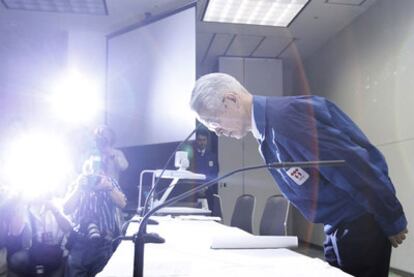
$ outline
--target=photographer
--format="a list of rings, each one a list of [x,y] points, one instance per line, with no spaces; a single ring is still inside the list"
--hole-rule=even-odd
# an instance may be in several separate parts
[[[13,196],[8,204],[9,211],[3,214],[2,220],[5,220],[7,232],[6,242],[8,255],[8,267],[10,276],[41,276],[60,276],[63,274],[64,262],[64,238],[72,229],[71,223],[63,214],[53,200],[52,193],[37,196],[31,199],[26,199],[20,196]]]
[[[122,192],[115,179],[108,176],[105,170],[106,166],[100,158],[92,156],[84,164],[83,172],[74,184],[74,188],[65,201],[64,208],[65,213],[71,215],[75,225],[76,232],[73,233],[70,239],[70,251],[65,276],[94,276],[102,270],[113,253],[112,240],[120,234],[120,228],[121,220],[120,211],[126,204],[126,197]]]
[[[99,126],[94,131],[94,137],[96,148],[96,150],[92,157],[99,157],[102,161],[104,166],[105,166],[104,170],[107,176],[114,178],[118,183],[120,172],[126,170],[129,165],[122,151],[114,148],[115,140],[115,134],[113,130],[107,126]]]

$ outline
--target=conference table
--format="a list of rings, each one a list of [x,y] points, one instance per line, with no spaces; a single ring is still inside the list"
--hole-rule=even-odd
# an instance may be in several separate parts
[[[286,248],[270,249],[212,249],[211,245],[215,239],[225,236],[254,236],[238,228],[227,226],[213,220],[214,218],[203,216],[179,216],[175,217],[167,216],[153,218],[160,223],[156,225],[148,225],[147,232],[155,232],[165,239],[165,244],[146,244],[144,259],[144,276],[159,277],[198,277],[209,276],[222,277],[235,276],[274,277],[278,276],[287,277],[291,276],[322,277],[340,277],[351,276],[317,258],[311,258]],[[103,271],[96,276],[103,277],[132,277],[133,273],[134,244],[130,241],[122,241]],[[139,223],[133,222],[128,225],[127,235],[131,235],[138,230]]]

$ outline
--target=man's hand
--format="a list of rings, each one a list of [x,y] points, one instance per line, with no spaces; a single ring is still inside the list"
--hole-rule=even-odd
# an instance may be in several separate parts
[[[110,179],[107,177],[103,175],[100,175],[100,181],[95,185],[94,190],[97,191],[110,191],[114,188]]]
[[[404,240],[406,239],[406,235],[408,232],[407,228],[404,229],[404,230],[397,234],[392,236],[389,236],[389,239],[393,247],[398,247],[398,245],[403,243],[403,239]]]

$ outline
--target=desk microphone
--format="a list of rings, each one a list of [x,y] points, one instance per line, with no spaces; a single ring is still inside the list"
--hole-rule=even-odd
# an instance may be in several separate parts
[[[196,127],[183,141],[179,143],[168,159],[165,165],[161,171],[160,175],[159,175],[157,180],[153,187],[151,188],[145,200],[142,211],[141,212],[141,216],[144,216],[147,211],[149,205],[149,201],[152,195],[157,188],[160,181],[170,162],[175,155],[176,153],[181,147],[185,143],[191,138],[193,134],[197,132],[198,129],[202,126],[204,126],[200,123],[198,123]],[[140,205],[140,203],[137,204]]]
[[[160,209],[175,203],[209,187],[221,180],[237,173],[263,168],[273,169],[295,167],[306,168],[310,168],[324,166],[340,166],[344,164],[345,160],[328,160],[324,161],[291,162],[271,163],[263,165],[248,167],[235,170],[228,173],[220,177],[218,177],[179,195],[170,199],[148,211],[143,217],[139,226],[138,232],[131,237],[123,238],[134,242],[134,269],[133,277],[143,277],[144,259],[144,247],[145,243],[162,243],[166,241],[156,233],[147,233],[146,228],[149,218]]]

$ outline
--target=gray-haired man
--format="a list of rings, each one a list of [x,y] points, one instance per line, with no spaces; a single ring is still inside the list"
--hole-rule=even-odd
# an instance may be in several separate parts
[[[201,122],[218,135],[223,135],[239,139],[251,131],[260,144],[259,149],[266,163],[317,160],[326,160],[345,159],[347,164],[341,167],[310,169],[295,168],[285,169],[269,169],[282,192],[302,213],[310,221],[324,224],[326,236],[325,247],[325,257],[329,263],[355,276],[373,277],[388,276],[391,246],[397,247],[405,238],[407,231],[407,222],[401,205],[396,197],[394,187],[388,175],[388,169],[384,158],[351,119],[331,102],[324,98],[316,96],[270,97],[253,96],[234,78],[227,74],[213,73],[201,77],[194,87],[190,104]]]

